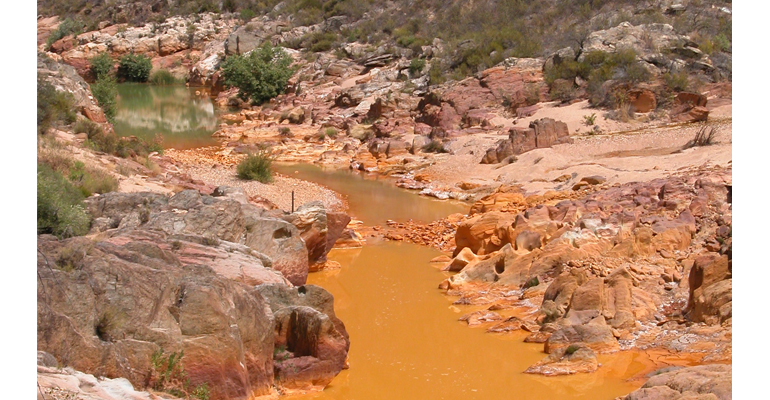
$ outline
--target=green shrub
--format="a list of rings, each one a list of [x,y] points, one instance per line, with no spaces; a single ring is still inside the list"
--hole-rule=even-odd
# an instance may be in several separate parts
[[[77,134],[80,133],[86,133],[88,138],[92,138],[98,135],[104,134],[102,128],[97,124],[89,120],[85,119],[79,119],[73,126],[73,132]]]
[[[294,70],[289,67],[292,61],[289,55],[280,47],[272,48],[269,43],[265,43],[262,47],[255,49],[246,56],[235,55],[228,58],[224,61],[221,68],[225,84],[239,89],[239,97],[244,100],[250,99],[252,103],[261,104],[284,92],[286,85]]]
[[[149,78],[152,67],[151,60],[147,57],[143,55],[127,54],[120,58],[117,74],[120,79],[133,82],[146,82]]]
[[[53,43],[61,39],[66,36],[71,34],[76,35],[83,30],[83,24],[70,18],[66,18],[65,20],[61,22],[57,29],[50,34],[46,42],[46,49],[49,49]]]
[[[425,60],[420,58],[416,58],[411,60],[409,67],[409,71],[411,75],[415,75],[421,72],[425,66]]]
[[[256,14],[253,10],[249,9],[242,9],[240,12],[240,17],[242,21],[247,22],[254,18]]]
[[[75,118],[73,107],[74,100],[71,94],[57,91],[53,86],[42,77],[38,75],[37,86],[37,119],[38,133],[43,134],[50,127],[60,122],[68,124],[74,122]]]
[[[87,233],[90,223],[90,218],[82,204],[83,194],[58,172],[47,165],[38,163],[37,168],[37,228],[38,234],[48,233],[53,234],[61,238],[83,235]]]
[[[267,152],[261,151],[255,154],[250,154],[242,161],[237,165],[237,175],[240,179],[247,180],[256,180],[263,183],[270,183],[273,179],[271,166],[272,162],[272,159]]]
[[[163,69],[160,69],[153,72],[149,80],[151,84],[158,85],[172,85],[177,83],[177,79],[167,70]]]
[[[112,121],[117,112],[117,83],[114,77],[107,75],[103,75],[90,85],[91,91],[98,104],[102,109],[108,120]]]
[[[333,127],[329,127],[325,129],[325,135],[333,139],[335,139],[338,135],[338,134],[337,130]]]
[[[590,114],[592,115],[585,115],[583,116],[584,122],[584,124],[588,126],[592,126],[595,125],[596,114],[594,113]]]
[[[440,64],[437,60],[431,61],[431,67],[429,73],[429,81],[430,85],[435,85],[443,83],[447,80],[441,68]]]
[[[677,91],[686,91],[689,86],[688,76],[686,72],[682,71],[676,73],[667,73],[663,76],[666,86],[672,90]]]
[[[105,77],[111,77],[114,66],[114,61],[109,54],[105,53],[101,53],[94,57],[89,60],[90,70],[96,80]]]
[[[565,354],[570,355],[574,354],[576,351],[580,349],[580,346],[575,344],[572,344],[567,347],[565,351]]]
[[[109,174],[99,169],[90,167],[86,167],[84,163],[80,161],[75,161],[69,173],[68,177],[71,183],[77,187],[86,198],[95,193],[103,194],[117,190],[118,186],[118,181]]]

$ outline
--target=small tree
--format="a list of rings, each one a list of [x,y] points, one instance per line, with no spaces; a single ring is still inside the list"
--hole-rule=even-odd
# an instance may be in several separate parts
[[[96,80],[101,78],[110,76],[114,67],[114,60],[106,53],[101,53],[94,57],[89,60],[90,70]]]
[[[112,121],[117,111],[117,86],[115,78],[109,75],[102,75],[94,83],[90,85],[91,91],[98,104],[102,109],[106,117],[111,121]]]
[[[147,57],[142,55],[126,54],[120,60],[118,71],[118,77],[126,81],[139,82],[146,82],[149,78],[152,67],[151,60]]]
[[[239,89],[239,97],[244,100],[250,100],[255,104],[261,104],[284,92],[286,85],[294,70],[289,67],[292,61],[290,56],[280,47],[272,47],[268,42],[244,56],[232,56],[225,60],[221,68],[225,84]]]

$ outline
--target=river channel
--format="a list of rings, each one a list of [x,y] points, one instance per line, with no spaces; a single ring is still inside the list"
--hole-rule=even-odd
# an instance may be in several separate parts
[[[286,397],[292,399],[374,400],[379,399],[576,399],[609,400],[637,389],[642,382],[628,380],[645,369],[650,360],[641,353],[627,352],[599,356],[600,368],[596,373],[549,377],[522,373],[529,366],[545,357],[542,344],[523,343],[525,333],[489,334],[482,328],[470,328],[457,318],[481,308],[477,306],[456,306],[452,304],[456,299],[445,295],[436,286],[449,275],[428,262],[442,253],[434,249],[406,243],[374,241],[359,249],[333,249],[328,258],[340,263],[341,269],[310,273],[307,283],[322,286],[334,295],[336,315],[344,322],[350,335],[349,369],[342,371],[323,392]],[[164,146],[182,149],[214,144],[211,135],[219,123],[211,100],[195,96],[194,90],[184,87],[156,87],[144,85],[120,85],[115,131],[121,136],[134,135],[151,139],[157,132],[164,136]],[[458,202],[435,200],[398,188],[384,178],[378,179],[344,170],[330,170],[311,165],[276,165],[278,172],[297,178],[319,183],[344,195],[349,205],[349,214],[369,225],[382,225],[388,220],[429,222],[457,212],[467,213],[469,205]]]

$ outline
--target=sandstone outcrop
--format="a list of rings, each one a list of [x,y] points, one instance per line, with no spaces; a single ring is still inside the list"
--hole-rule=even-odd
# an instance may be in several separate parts
[[[461,295],[473,304],[490,304],[490,310],[510,302],[511,290],[519,291],[522,302],[541,298],[539,311],[534,318],[491,326],[489,332],[505,332],[521,329],[528,324],[538,324],[541,329],[531,329],[527,341],[544,343],[545,352],[554,354],[531,368],[529,372],[546,374],[571,373],[595,369],[587,352],[573,363],[564,354],[565,349],[575,346],[597,353],[613,352],[632,345],[661,346],[681,351],[689,346],[687,342],[659,342],[658,332],[674,335],[687,329],[686,320],[713,326],[730,326],[732,314],[731,229],[731,206],[728,196],[731,180],[728,172],[711,174],[689,175],[607,187],[599,177],[585,177],[586,183],[597,183],[600,189],[579,199],[556,200],[533,206],[515,189],[502,188],[473,206],[478,213],[460,222],[456,230],[454,258],[447,263],[445,269],[459,272],[445,280],[439,287]],[[631,339],[641,327],[660,327],[642,335],[645,339]],[[720,349],[729,349],[729,335],[720,337]],[[710,342],[710,335],[694,336]]]
[[[297,227],[249,203],[241,189],[218,187],[210,197],[188,189],[171,197],[150,193],[110,193],[87,199],[87,207],[94,219],[91,236],[61,240],[45,235],[38,237],[38,348],[51,354],[62,363],[89,374],[127,378],[135,388],[159,385],[153,359],[183,354],[181,362],[191,387],[206,384],[211,390],[211,399],[244,398],[272,394],[274,385],[297,390],[321,390],[345,365],[349,341],[343,323],[334,314],[332,296],[319,286],[300,286],[307,275],[308,253]],[[338,232],[347,224],[344,215],[327,228]],[[323,237],[324,250],[329,237]]]
[[[712,399],[723,400],[732,400],[732,365],[713,364],[674,369],[654,375],[639,389],[620,399],[623,400],[693,399],[702,400]]]
[[[304,284],[308,273],[308,262],[307,249],[296,227],[284,220],[267,215],[263,210],[249,203],[242,191],[234,191],[225,196],[215,197],[201,194],[194,190],[185,190],[169,198],[162,195],[150,193],[110,193],[87,200],[87,206],[94,219],[92,231],[99,231],[111,228],[139,228],[162,231],[168,234],[191,234],[203,236],[211,240],[217,239],[244,245],[269,258],[271,267],[279,271],[291,282],[296,285]]]
[[[326,262],[326,256],[340,237],[350,221],[350,217],[343,213],[326,211],[323,203],[318,201],[301,205],[295,212],[284,217],[285,220],[296,226],[308,250],[308,261],[310,265]]]
[[[564,143],[571,143],[572,141],[569,136],[569,132],[566,124],[560,121],[556,121],[550,118],[544,118],[531,122],[528,128],[515,127],[510,129],[508,139],[500,142],[496,148],[489,148],[481,161],[482,164],[492,164],[501,162],[509,157],[521,154],[537,148],[545,148]]]
[[[211,389],[212,399],[237,398],[270,394],[273,380],[272,356],[274,345],[273,318],[264,299],[249,286],[219,276],[207,265],[183,263],[172,248],[172,239],[157,237],[148,242],[136,241],[121,242],[75,238],[64,241],[40,237],[38,264],[38,349],[49,352],[64,364],[86,373],[114,378],[125,377],[136,387],[146,387],[152,378],[154,353],[166,356],[183,351],[184,370],[193,386],[207,384]]]
[[[275,317],[276,352],[274,357],[276,381],[282,388],[290,390],[319,390],[328,385],[341,369],[346,368],[346,360],[350,342],[344,324],[334,315],[333,298],[326,290],[314,285],[306,285],[292,288],[285,285],[265,284],[256,288],[268,301]]]

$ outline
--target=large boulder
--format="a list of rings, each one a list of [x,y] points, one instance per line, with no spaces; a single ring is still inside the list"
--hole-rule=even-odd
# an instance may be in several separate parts
[[[548,118],[544,118],[530,122],[529,128],[515,127],[509,129],[509,138],[501,141],[495,148],[489,148],[481,161],[482,164],[489,164],[498,163],[513,155],[518,155],[537,148],[546,148],[559,144],[572,142],[566,123]]]
[[[211,399],[256,397],[272,393],[273,377],[272,359],[274,344],[273,316],[264,298],[250,286],[220,276],[210,267],[216,260],[200,264],[186,264],[176,252],[176,240],[160,232],[154,241],[133,240],[132,235],[123,235],[117,240],[75,238],[62,241],[43,236],[38,240],[38,323],[37,348],[55,356],[61,363],[87,373],[110,378],[125,377],[137,388],[156,384],[158,375],[153,362],[183,352],[181,364],[192,387],[205,384],[211,389]]]
[[[732,285],[732,276],[728,261],[728,256],[710,253],[695,259],[688,278],[689,284],[689,297],[686,311],[690,313],[691,319],[696,322],[706,322],[712,324],[722,322],[731,317]]]
[[[333,296],[324,289],[314,285],[307,285],[294,288],[278,284],[264,284],[256,288],[268,301],[275,317],[276,350],[274,356],[276,381],[282,388],[292,390],[306,390],[323,389],[347,364],[347,354],[350,343],[344,324],[335,315],[333,305]]]
[[[350,217],[346,214],[342,213],[328,212],[321,201],[314,201],[302,205],[293,213],[285,216],[284,219],[294,225],[298,229],[308,251],[308,261],[311,265],[325,261],[328,253],[333,247],[336,241],[340,236],[347,225],[350,221]]]

